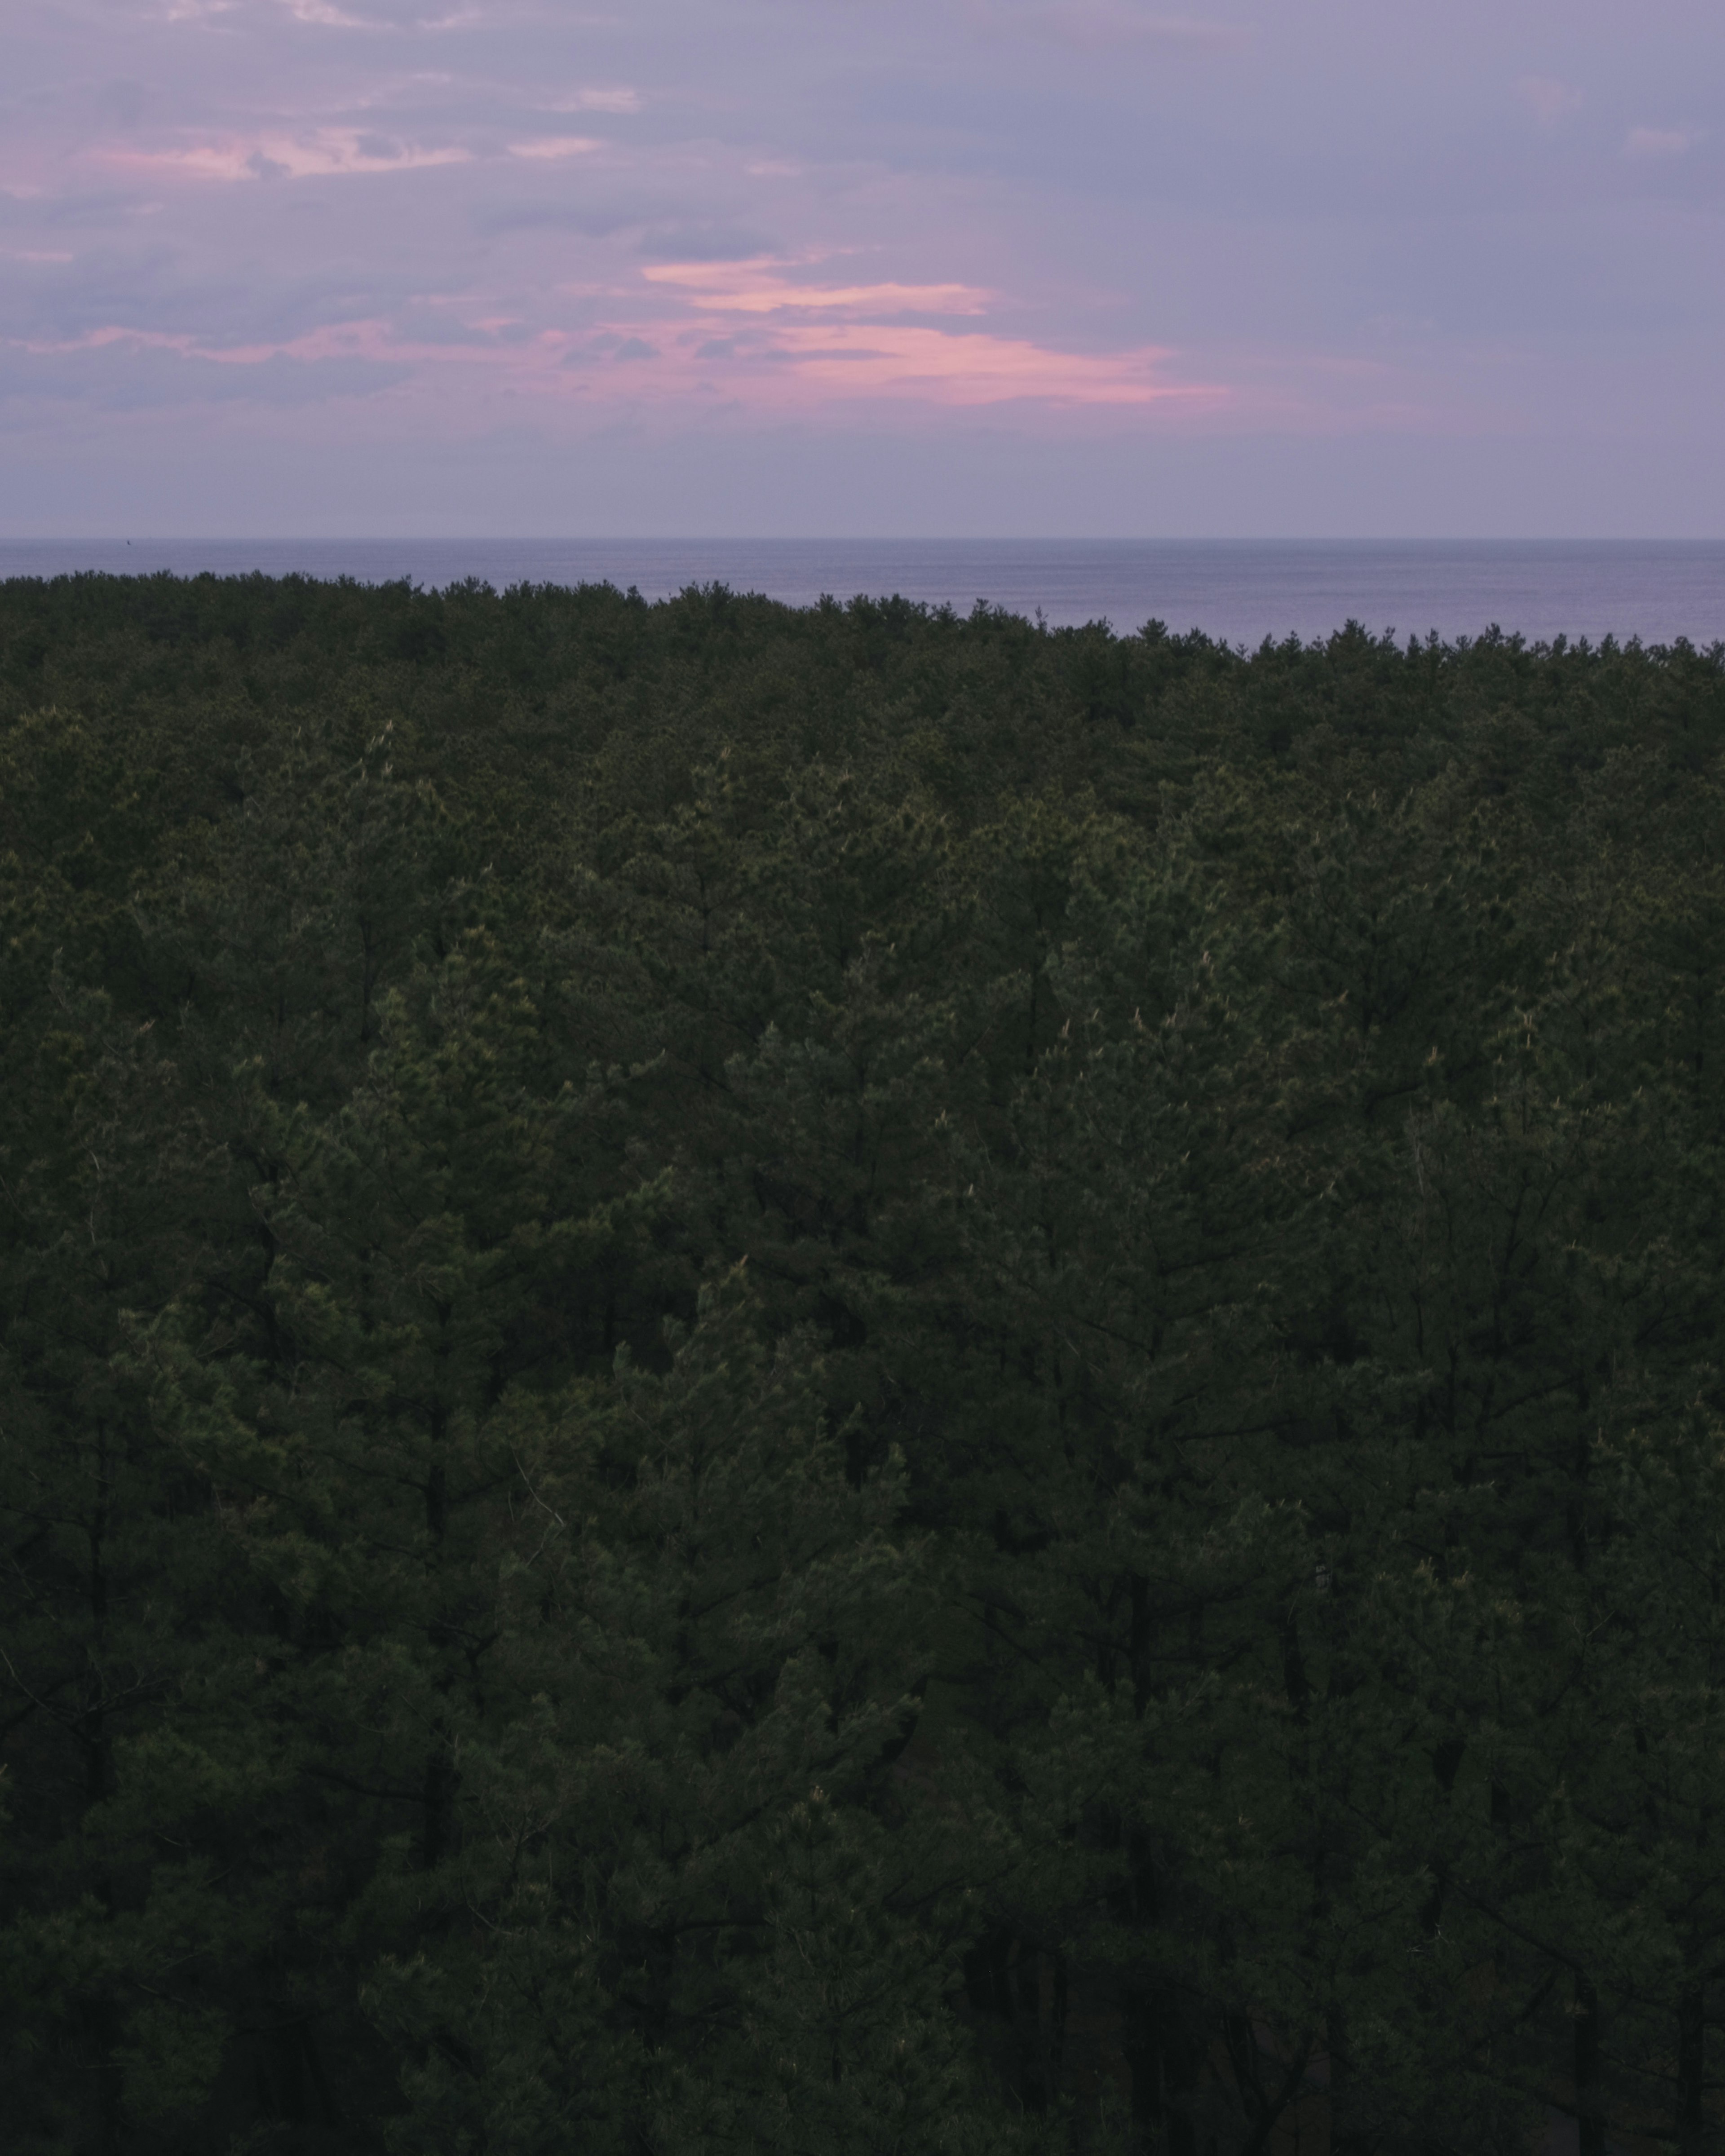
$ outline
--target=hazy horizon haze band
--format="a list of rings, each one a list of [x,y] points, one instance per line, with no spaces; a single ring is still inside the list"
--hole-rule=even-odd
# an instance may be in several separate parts
[[[0,578],[73,573],[349,576],[367,583],[403,580],[438,589],[474,578],[500,590],[521,583],[611,583],[655,599],[714,582],[796,605],[888,595],[967,611],[979,599],[1059,628],[1106,618],[1118,632],[1133,633],[1150,619],[1255,646],[1266,636],[1323,637],[1354,619],[1377,634],[1476,636],[1494,626],[1539,642],[1560,635],[1709,645],[1725,637],[1725,540],[1131,540],[747,538],[150,538],[0,540]]]

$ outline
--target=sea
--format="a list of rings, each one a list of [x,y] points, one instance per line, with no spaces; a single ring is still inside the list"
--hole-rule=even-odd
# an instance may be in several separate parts
[[[1323,639],[1353,620],[1376,635],[1474,639],[1494,628],[1532,642],[1603,638],[1709,647],[1725,639],[1725,541],[1407,541],[785,539],[433,538],[0,540],[0,578],[83,572],[347,577],[366,583],[405,580],[428,590],[474,578],[494,587],[605,582],[654,599],[713,583],[804,607],[823,598],[899,597],[968,613],[978,601],[1058,627],[1106,620],[1117,634],[1133,634],[1151,619],[1254,649],[1266,638]]]

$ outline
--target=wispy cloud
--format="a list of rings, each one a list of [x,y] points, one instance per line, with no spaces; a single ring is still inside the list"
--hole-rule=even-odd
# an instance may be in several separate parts
[[[1656,127],[1638,126],[1629,131],[1623,146],[1623,154],[1630,159],[1656,159],[1678,157],[1686,153],[1700,138],[1697,131],[1686,127]]]
[[[235,12],[239,0],[168,0],[162,11],[162,19],[172,23],[197,23],[212,20]]]
[[[787,285],[769,264],[724,265],[747,275],[715,275],[715,264],[649,265],[635,285],[591,295],[575,310],[588,317],[579,330],[493,316],[440,327],[435,337],[382,317],[331,322],[298,334],[227,345],[180,333],[110,324],[69,339],[12,341],[13,393],[47,393],[58,365],[105,400],[172,401],[200,394],[292,403],[411,384],[419,392],[463,397],[462,384],[541,402],[614,400],[679,409],[705,398],[764,415],[877,403],[974,408],[1032,401],[1055,407],[1218,409],[1229,398],[1222,385],[1175,379],[1167,348],[1144,345],[1113,352],[1069,352],[1029,337],[904,321],[910,311],[976,312],[988,295],[965,285]]]
[[[188,338],[109,329],[70,343],[46,347],[17,340],[0,340],[0,403],[19,399],[79,404],[115,411],[241,403],[290,408],[324,403],[332,398],[374,396],[408,381],[413,370],[403,365],[352,353],[297,355],[275,350],[244,357],[201,350]]]
[[[469,162],[473,153],[460,146],[428,147],[400,143],[370,132],[323,128],[294,133],[272,131],[164,150],[113,149],[100,153],[110,163],[159,173],[227,182],[398,172]]]
[[[865,285],[820,285],[798,284],[787,279],[778,266],[758,260],[735,262],[670,262],[654,264],[642,273],[649,282],[683,288],[709,308],[757,315],[811,310],[889,316],[907,313],[975,315],[982,312],[992,295],[979,288],[957,283],[913,285],[887,282]]]
[[[641,110],[642,100],[639,92],[629,87],[583,89],[537,105],[535,109],[559,114],[592,111],[622,115],[635,114]]]
[[[369,29],[380,27],[330,3],[331,0],[282,0],[282,3],[290,15],[300,23],[316,26],[352,29]]]
[[[1214,403],[1225,394],[1217,385],[1174,383],[1163,372],[1169,352],[1152,346],[1103,353],[1065,352],[1029,339],[906,321],[906,315],[980,316],[993,295],[981,288],[958,283],[803,284],[786,275],[787,265],[758,259],[736,263],[664,263],[644,269],[643,278],[662,294],[684,298],[691,310],[679,341],[726,394],[742,402],[777,404],[790,395],[814,401],[885,398],[952,405],[985,405],[1029,398],[1069,405],[1148,405],[1172,399]],[[722,317],[752,317],[747,332]]]
[[[1112,354],[1080,354],[983,332],[956,333],[920,326],[824,323],[778,326],[766,355],[778,358],[780,379],[787,373],[820,397],[904,399],[959,406],[980,406],[1029,398],[1068,405],[1147,406],[1168,401],[1217,403],[1226,394],[1218,385],[1180,384],[1163,379],[1156,371],[1171,356],[1162,347],[1147,347]]]
[[[507,145],[511,156],[531,160],[553,161],[582,156],[600,149],[603,145],[595,138],[576,136],[538,137]]]
[[[1563,120],[1580,110],[1584,101],[1582,90],[1558,78],[1545,75],[1529,75],[1522,77],[1516,85],[1517,94],[1530,110],[1539,126],[1548,131],[1556,128]]]

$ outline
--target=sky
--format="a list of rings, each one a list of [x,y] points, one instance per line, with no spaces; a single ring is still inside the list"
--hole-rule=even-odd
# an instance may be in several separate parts
[[[1725,7],[1717,0],[629,0],[615,8],[543,0],[0,0],[0,536],[1725,536]]]

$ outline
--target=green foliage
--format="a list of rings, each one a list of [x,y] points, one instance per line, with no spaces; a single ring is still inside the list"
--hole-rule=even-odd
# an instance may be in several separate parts
[[[863,600],[798,613],[712,588],[655,608],[614,591],[83,578],[0,588],[0,2030],[10,2148],[49,2152],[858,2156],[1111,2149],[1171,2156],[1474,2156],[1569,2113],[1583,2156],[1639,2137],[1698,2156],[1725,2133],[1725,1758],[1722,767],[1725,651],[1337,638],[1244,654],[1152,624],[1137,637]]]

